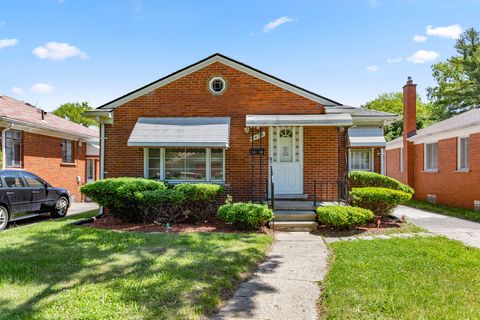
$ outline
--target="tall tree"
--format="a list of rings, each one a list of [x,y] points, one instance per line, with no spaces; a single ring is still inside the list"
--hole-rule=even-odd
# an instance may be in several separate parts
[[[61,105],[56,109],[52,113],[58,116],[71,121],[82,125],[87,127],[92,126],[98,126],[98,122],[92,119],[87,118],[81,115],[83,112],[94,109],[89,106],[87,102],[80,103],[76,102],[74,103],[65,103]]]
[[[373,110],[394,113],[399,115],[403,115],[403,94],[400,92],[393,92],[389,93],[385,93],[381,94],[375,99],[366,103],[362,107]],[[423,103],[420,96],[417,94],[417,128],[420,129],[425,127],[432,123],[431,118],[431,104]],[[401,136],[403,131],[403,120],[399,120],[385,127],[385,135],[387,142]]]
[[[471,109],[480,106],[480,35],[478,31],[473,28],[469,28],[456,40],[455,47],[457,55],[453,56],[445,61],[432,65],[432,70],[433,76],[438,86],[427,88],[428,97],[433,103],[434,114],[435,120],[442,120],[457,114]]]

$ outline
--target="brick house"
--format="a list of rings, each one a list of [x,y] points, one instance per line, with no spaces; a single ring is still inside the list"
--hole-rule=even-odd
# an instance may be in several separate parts
[[[424,129],[416,130],[416,86],[410,78],[404,88],[404,119],[403,136],[387,143],[386,151],[387,175],[410,185],[415,189],[415,199],[424,200],[459,207],[480,209],[480,109],[475,109],[434,124]]]
[[[272,185],[273,176],[275,195],[285,198],[336,198],[339,194],[338,182],[344,182],[346,173],[350,169],[382,171],[385,142],[383,134],[383,124],[396,120],[396,115],[347,106],[328,98],[304,89],[220,54],[215,54],[103,105],[85,114],[101,121],[101,177],[137,176],[165,180],[170,183],[202,181],[225,184],[229,193],[237,200],[264,200]]]
[[[33,172],[55,186],[67,188],[71,193],[74,200],[79,201],[83,200],[79,191],[80,186],[86,182],[98,179],[99,161],[98,130],[93,130],[48,113],[29,104],[6,96],[0,96],[1,159],[1,169],[17,169]]]

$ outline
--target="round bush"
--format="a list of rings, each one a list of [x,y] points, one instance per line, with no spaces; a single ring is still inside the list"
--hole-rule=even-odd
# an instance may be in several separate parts
[[[180,191],[172,189],[164,189],[160,190],[137,192],[135,195],[138,203],[139,211],[139,215],[141,216],[142,222],[173,223],[177,223],[189,218],[190,211],[184,209],[184,204],[186,200],[185,194]]]
[[[138,204],[135,196],[136,192],[159,190],[167,189],[164,183],[159,181],[141,178],[112,178],[100,180],[92,183],[89,183],[81,187],[80,191],[85,195],[101,206],[108,208],[113,215],[119,218],[129,221],[138,221],[142,219],[138,215]]]
[[[174,185],[174,190],[181,192],[185,195],[184,209],[191,212],[189,215],[193,221],[201,221],[206,219],[214,214],[219,205],[219,198],[224,190],[223,186],[214,184],[198,183],[193,184],[185,183]]]
[[[263,226],[269,221],[273,220],[273,211],[266,205],[257,204],[244,202],[232,203],[234,204],[229,203],[222,205],[218,210],[218,216],[226,222],[230,222],[239,227],[247,229],[252,229],[256,230]]]
[[[409,186],[404,184],[397,180],[387,176],[380,174],[372,172],[360,171],[353,171],[349,173],[349,184],[350,188],[376,187],[388,188],[390,189],[399,190],[407,193],[414,194],[414,189]]]
[[[386,188],[368,187],[366,188],[354,188],[350,193],[351,200],[353,205],[359,207],[371,210],[373,212],[378,216],[388,216],[397,205],[405,202],[411,199],[412,194],[398,190],[390,189]]]
[[[371,210],[356,207],[348,206],[328,206],[324,207],[317,207],[317,218],[320,223],[329,226],[345,229],[350,229],[356,226],[363,225],[372,220],[375,216]]]

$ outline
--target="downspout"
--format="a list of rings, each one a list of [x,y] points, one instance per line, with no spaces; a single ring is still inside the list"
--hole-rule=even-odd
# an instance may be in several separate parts
[[[104,171],[104,161],[105,141],[105,125],[102,121],[100,124],[100,179],[104,179],[105,178]]]

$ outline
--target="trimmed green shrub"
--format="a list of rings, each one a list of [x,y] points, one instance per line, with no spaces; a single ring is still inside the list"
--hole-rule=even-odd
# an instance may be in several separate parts
[[[350,188],[377,187],[387,188],[402,191],[407,193],[414,194],[414,189],[409,186],[404,184],[397,180],[387,176],[373,172],[359,171],[353,171],[349,173],[349,184]]]
[[[184,205],[185,211],[190,211],[189,215],[193,221],[198,221],[204,220],[206,219],[214,214],[219,205],[219,197],[224,191],[224,187],[216,184],[197,183],[195,184],[183,183],[174,186],[174,190],[184,193],[186,199]]]
[[[350,193],[351,200],[353,205],[359,207],[371,210],[378,216],[388,216],[397,205],[405,202],[411,199],[412,194],[398,190],[388,189],[389,188],[368,187],[366,188],[354,188]]]
[[[139,192],[145,191],[162,190],[167,188],[163,182],[141,178],[132,178],[126,177],[124,178],[112,178],[100,180],[92,183],[89,183],[81,187],[80,191],[85,195],[101,206],[108,208],[111,214],[121,219],[134,222],[137,221],[141,221],[142,219],[139,215],[138,204],[135,194]]]
[[[231,223],[238,227],[246,229],[252,229],[256,230],[265,225],[269,221],[273,220],[273,212],[267,205],[257,204],[245,202],[238,202],[233,204],[227,203],[221,206],[218,210],[218,215],[223,221]]]
[[[186,198],[185,194],[180,191],[172,189],[162,189],[160,190],[137,192],[135,195],[137,201],[142,222],[152,223],[150,222],[163,223],[177,223],[189,218],[188,211],[184,210],[184,205]]]
[[[356,226],[364,225],[369,221],[373,220],[375,217],[374,213],[370,210],[362,208],[349,206],[327,206],[323,207],[318,207],[316,211],[317,213],[317,218],[320,223],[329,226],[345,229],[351,229]]]

